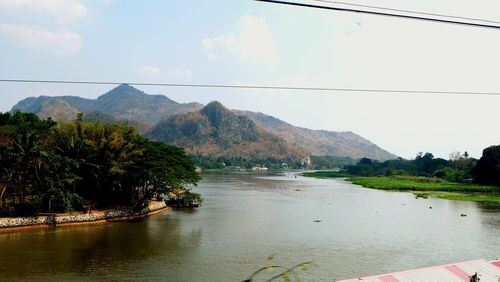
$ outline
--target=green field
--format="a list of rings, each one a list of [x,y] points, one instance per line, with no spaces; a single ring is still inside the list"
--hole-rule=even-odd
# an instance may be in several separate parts
[[[479,185],[478,184],[460,183],[449,182],[438,178],[421,177],[411,176],[395,176],[387,177],[383,176],[377,177],[359,177],[340,172],[324,171],[317,171],[319,172],[303,173],[304,176],[320,178],[333,178],[346,177],[354,184],[369,188],[384,190],[405,191],[414,191],[417,197],[426,197],[430,196],[449,200],[470,201],[493,203],[500,203],[500,187]]]
[[[464,193],[452,192],[432,191],[429,192],[416,192],[414,193],[416,197],[422,197],[426,198],[428,196],[444,199],[450,200],[463,201],[469,201],[489,203],[493,203],[500,204],[500,193],[493,194],[479,193]]]
[[[354,184],[360,185],[364,187],[384,190],[407,191],[415,191],[416,197],[425,197],[430,196],[443,199],[465,201],[470,201],[492,203],[500,203],[500,188],[492,186],[487,186],[472,184],[458,183],[448,182],[438,178],[432,178],[405,176],[397,176],[393,177],[354,177],[349,180]]]
[[[492,186],[488,186],[473,184],[448,182],[438,178],[417,177],[411,176],[396,176],[392,177],[353,177],[349,180],[354,184],[360,185],[364,187],[385,190],[416,191],[434,191],[457,192],[470,192],[491,193],[500,192],[500,188]]]

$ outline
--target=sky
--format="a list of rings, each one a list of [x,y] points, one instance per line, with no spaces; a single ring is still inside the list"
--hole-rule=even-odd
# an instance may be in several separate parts
[[[0,79],[71,80],[200,84],[249,85],[376,89],[431,90],[444,91],[500,92],[498,77],[500,62],[500,30],[287,6],[247,0],[147,0],[0,0]],[[294,125],[314,129],[355,132],[394,154],[406,158],[414,158],[418,152],[431,152],[437,157],[447,158],[454,151],[467,152],[474,157],[480,157],[484,148],[500,143],[500,131],[496,127],[500,117],[500,96],[384,93],[329,92],[184,88],[152,86],[139,86],[149,94],[163,94],[178,102],[199,102],[205,104],[216,99],[231,109],[258,111],[274,116]],[[461,0],[407,1],[383,0],[349,1],[360,4],[499,21],[500,2],[491,0],[469,1]],[[51,96],[74,95],[93,99],[112,89],[110,85],[62,85],[31,83],[20,84],[0,82],[0,111],[8,111],[19,101],[27,97],[45,95]]]

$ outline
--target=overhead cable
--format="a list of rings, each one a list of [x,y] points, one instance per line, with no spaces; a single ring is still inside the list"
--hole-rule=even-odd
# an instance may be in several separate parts
[[[460,16],[442,14],[425,12],[416,11],[401,9],[390,8],[384,7],[352,3],[335,1],[325,0],[308,0],[310,1],[323,3],[336,4],[351,6],[356,7],[361,7],[380,10],[400,12],[423,15],[443,17],[450,18],[466,20],[483,22],[492,23],[500,25],[500,21],[484,20],[486,19],[475,18]]]
[[[322,92],[348,92],[371,93],[395,93],[418,94],[431,94],[454,95],[477,95],[500,96],[500,92],[480,92],[458,91],[446,90],[448,91],[432,90],[403,89],[351,88],[318,87],[301,87],[278,85],[239,85],[217,84],[190,84],[168,83],[157,83],[135,82],[122,82],[100,81],[83,81],[61,80],[42,80],[20,79],[0,79],[0,83],[32,83],[55,84],[80,84],[103,85],[116,85],[125,84],[139,86],[152,86],[175,87],[200,88],[217,88],[240,89],[273,90],[313,91]]]
[[[440,18],[436,18],[420,16],[403,14],[399,14],[369,10],[365,10],[352,8],[339,7],[318,5],[306,3],[298,2],[293,2],[277,0],[255,0],[255,1],[286,5],[319,9],[332,10],[346,12],[350,12],[357,13],[391,17],[408,19],[433,22],[440,23],[453,24],[474,27],[479,28],[500,29],[500,25],[496,25],[486,24],[475,22],[468,22],[448,19]]]

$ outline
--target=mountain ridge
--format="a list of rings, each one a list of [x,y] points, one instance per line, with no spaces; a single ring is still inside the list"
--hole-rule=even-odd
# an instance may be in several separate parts
[[[12,109],[28,112],[36,112],[38,107],[48,100],[61,100],[68,103],[80,112],[88,113],[89,112],[102,112],[105,114],[111,115],[120,120],[137,121],[143,124],[147,127],[151,127],[160,120],[165,119],[172,115],[195,111],[201,109],[204,105],[197,103],[190,103],[182,104],[174,101],[163,95],[150,95],[127,84],[122,84],[103,94],[96,99],[88,99],[75,96],[65,96],[51,97],[47,96],[31,97],[25,99],[17,103]]]
[[[320,130],[313,130],[294,126],[284,121],[264,113],[227,109],[219,102],[214,101],[205,106],[199,103],[178,103],[163,95],[152,95],[126,84],[123,84],[114,88],[95,99],[88,99],[76,96],[64,96],[52,97],[48,96],[30,97],[19,102],[11,109],[27,112],[33,112],[44,118],[51,117],[55,119],[73,119],[79,111],[96,118],[103,117],[107,120],[125,121],[132,125],[137,127],[139,132],[145,134],[151,131],[157,125],[173,116],[178,116],[191,113],[190,119],[192,123],[183,130],[208,130],[207,124],[220,122],[217,113],[233,118],[230,113],[246,117],[253,122],[258,128],[285,141],[289,146],[303,150],[313,155],[324,156],[349,157],[357,160],[364,157],[379,160],[385,160],[397,158],[397,156],[392,154],[353,132],[348,131],[343,132]],[[252,127],[246,120],[239,118],[240,125],[235,128],[241,129]],[[196,113],[205,108],[205,116],[209,115],[212,107],[212,114],[210,121],[204,117],[203,113]],[[183,119],[188,117],[177,117],[179,123]],[[197,126],[195,121],[202,122]],[[208,144],[200,144],[200,146],[208,146]]]
[[[386,160],[398,158],[397,156],[381,148],[375,144],[355,133],[351,131],[340,131],[314,130],[295,126],[274,117],[259,112],[243,111],[238,111],[255,121],[258,125],[272,133],[281,137],[291,144],[303,147],[308,148],[312,155],[325,156],[350,157],[354,159],[359,159],[364,157],[379,160]]]
[[[197,112],[175,115],[157,124],[146,136],[156,140],[174,144],[182,147],[190,154],[207,156],[211,155],[216,156],[243,157],[249,159],[260,159],[273,158],[279,160],[292,160],[299,161],[307,158],[308,154],[305,150],[291,145],[281,138],[269,133],[256,125],[250,118],[237,114],[226,108],[219,102],[213,101]]]

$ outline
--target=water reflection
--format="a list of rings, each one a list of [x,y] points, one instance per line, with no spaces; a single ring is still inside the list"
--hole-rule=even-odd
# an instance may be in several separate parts
[[[1,250],[0,278],[13,277],[41,277],[61,272],[72,273],[81,277],[100,277],[107,276],[110,270],[125,273],[137,267],[140,262],[152,259],[167,252],[176,252],[176,250],[189,247],[193,248],[199,245],[202,235],[202,228],[196,228],[187,232],[183,232],[180,218],[169,219],[164,213],[140,221],[124,222],[93,226],[83,226],[54,229],[30,233],[21,233],[3,234],[0,238]],[[21,263],[24,258],[29,259],[27,263]]]

